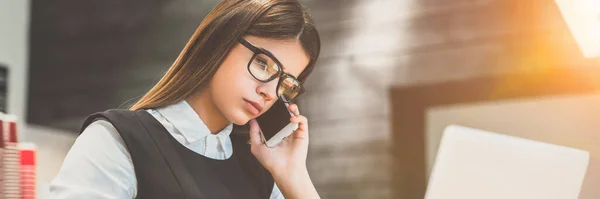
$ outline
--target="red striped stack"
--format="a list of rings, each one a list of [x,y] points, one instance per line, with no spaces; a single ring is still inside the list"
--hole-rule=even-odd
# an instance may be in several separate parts
[[[2,122],[4,129],[5,147],[3,159],[4,161],[3,169],[4,181],[4,199],[21,199],[20,178],[20,154],[18,146],[17,127],[16,120],[5,115],[5,117]]]
[[[18,136],[16,116],[4,114],[0,112],[0,199],[36,199],[36,148],[34,143],[18,143]]]
[[[36,199],[36,150],[35,146],[31,143],[23,143],[19,144],[21,160],[20,164],[21,168],[21,176],[20,180],[21,188],[21,199]]]
[[[4,127],[5,126],[3,121],[1,119],[0,122],[0,199],[4,199],[4,183],[5,185],[4,176],[4,161],[5,139],[6,135],[5,133],[6,131]]]

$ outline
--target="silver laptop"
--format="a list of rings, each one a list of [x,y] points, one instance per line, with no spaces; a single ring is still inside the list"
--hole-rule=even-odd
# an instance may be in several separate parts
[[[577,199],[579,194],[588,165],[589,159],[589,153],[582,150],[535,141],[459,126],[450,126],[445,129],[428,185],[425,199]]]

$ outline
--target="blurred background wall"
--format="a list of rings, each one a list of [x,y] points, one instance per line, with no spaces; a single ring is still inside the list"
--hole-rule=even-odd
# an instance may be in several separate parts
[[[325,198],[418,198],[423,191],[418,185],[399,190],[404,184],[396,184],[398,180],[393,177],[394,143],[391,138],[390,118],[393,114],[388,89],[392,87],[411,87],[474,78],[491,75],[552,70],[556,68],[579,71],[598,66],[598,60],[584,59],[554,1],[548,0],[519,1],[515,0],[464,0],[454,1],[432,0],[391,0],[353,1],[343,0],[339,1],[314,2],[313,13],[317,19],[326,49],[320,59],[320,64],[308,82],[310,90],[303,99],[304,111],[311,122],[312,148],[309,166],[316,175],[314,179]],[[422,184],[421,179],[403,179],[407,184]],[[432,132],[441,133],[440,125]],[[591,128],[582,134],[595,133]],[[530,133],[544,134],[543,130]],[[458,123],[463,120],[447,120]],[[581,107],[588,107],[573,101]],[[470,113],[464,112],[465,118]],[[403,165],[415,164],[408,162]],[[540,112],[531,114],[545,114]]]
[[[8,1],[0,1],[0,65],[6,66],[10,75],[7,89],[8,93],[7,106],[7,111],[16,115],[21,119],[26,118],[28,86],[29,50],[28,42],[29,38],[28,34],[30,15],[30,0],[24,0],[14,1],[10,0]]]
[[[590,67],[598,67],[599,59],[584,59],[555,2],[551,0],[453,0],[301,0],[311,11],[322,37],[323,49],[318,65],[306,84],[308,92],[300,100],[301,111],[310,119],[311,137],[308,165],[314,182],[323,198],[408,198],[397,192],[393,173],[394,161],[391,122],[392,113],[389,89],[396,87],[410,87],[492,75],[542,71],[555,68],[570,70],[585,70]],[[25,139],[38,143],[40,154],[40,193],[56,172],[86,115],[110,108],[125,108],[152,86],[168,68],[202,19],[219,2],[215,0],[170,0],[120,1],[116,0],[94,1],[71,0],[55,1],[8,1],[1,1],[0,62],[7,62],[12,70],[9,112],[23,117]],[[464,111],[447,112],[442,110],[432,113],[436,126],[429,128],[433,141],[443,125],[453,122],[470,122],[477,128],[480,123],[467,117],[480,112]],[[567,100],[562,105],[595,106]],[[521,126],[496,130],[509,133]],[[465,118],[454,120],[446,120],[438,118]]]
[[[176,0],[122,1],[118,0],[92,1],[64,0],[66,1],[33,1],[31,8],[31,64],[29,95],[29,122],[57,128],[78,131],[86,115],[111,108],[126,108],[147,91],[170,66],[204,16],[216,5],[218,1]]]

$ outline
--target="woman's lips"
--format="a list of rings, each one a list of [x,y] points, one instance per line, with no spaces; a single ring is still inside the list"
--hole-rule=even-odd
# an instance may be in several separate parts
[[[253,115],[257,115],[261,112],[263,108],[259,103],[252,101],[251,101],[244,99],[246,107],[247,110]]]

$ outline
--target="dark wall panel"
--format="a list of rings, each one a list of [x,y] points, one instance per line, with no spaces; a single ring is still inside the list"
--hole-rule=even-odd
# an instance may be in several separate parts
[[[137,0],[131,1],[109,0],[98,1],[86,0],[63,0],[59,1],[32,1],[31,10],[29,96],[27,122],[64,129],[77,130],[87,115],[111,108],[126,107],[151,87],[171,64],[206,13],[216,5],[217,1],[169,0]]]

